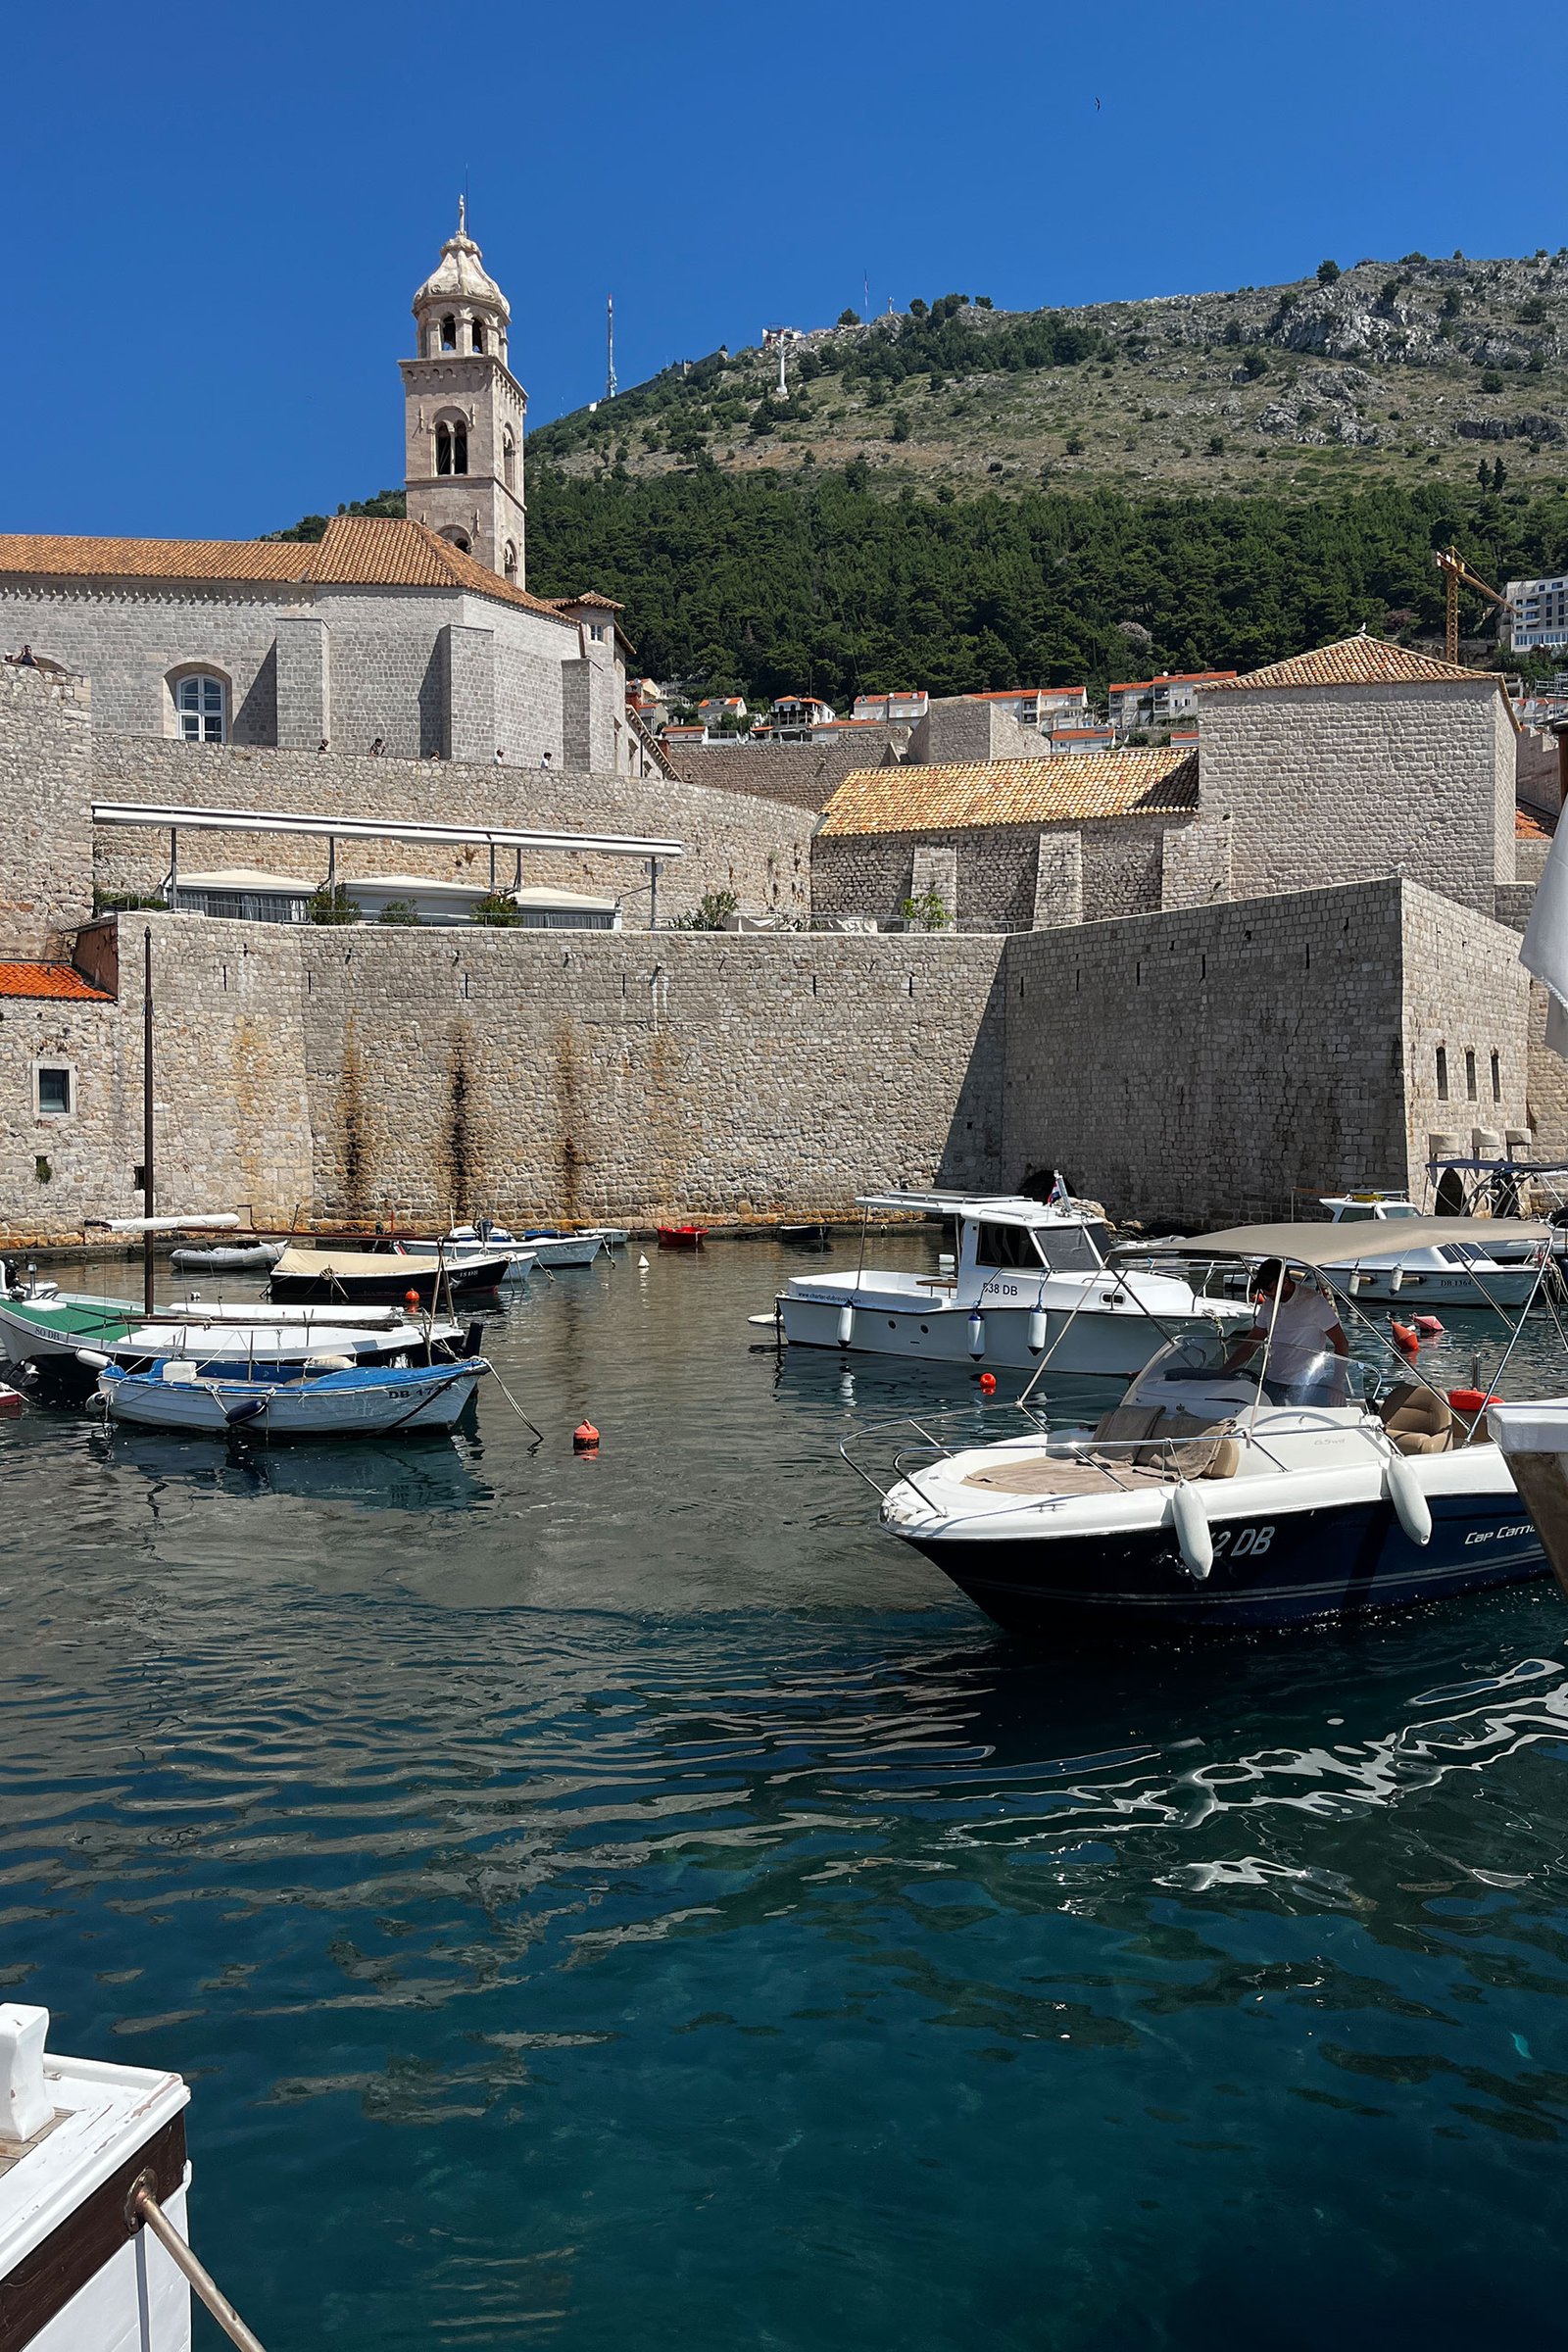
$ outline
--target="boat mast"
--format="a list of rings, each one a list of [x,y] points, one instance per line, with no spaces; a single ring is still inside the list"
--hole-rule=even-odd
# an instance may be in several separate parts
[[[144,927],[144,988],[143,1032],[144,1063],[143,1102],[144,1148],[143,1176],[143,1214],[146,1221],[143,1238],[144,1313],[150,1320],[154,1312],[154,1247],[151,1221],[155,1212],[152,939],[150,924]]]

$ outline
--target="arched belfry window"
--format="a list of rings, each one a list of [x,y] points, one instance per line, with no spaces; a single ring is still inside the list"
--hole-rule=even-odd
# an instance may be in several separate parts
[[[456,421],[451,428],[452,460],[452,471],[459,475],[466,475],[468,468],[466,425],[464,421]]]
[[[463,419],[438,421],[435,430],[435,470],[438,475],[466,475],[468,469],[466,425]]]
[[[456,351],[458,345],[456,317],[449,315],[442,318],[440,330],[441,348],[445,351]]]
[[[515,442],[512,427],[506,426],[503,435],[503,478],[506,489],[515,491]]]
[[[181,678],[175,687],[174,700],[179,735],[184,741],[221,744],[226,739],[225,681],[213,673],[193,672]]]
[[[450,526],[441,530],[439,535],[466,554],[471,552],[469,538],[462,529],[455,526]]]
[[[515,546],[509,541],[504,548],[503,563],[504,577],[510,582],[515,584],[517,569],[517,559]]]
[[[473,320],[471,328],[471,348],[476,353],[483,353],[485,348],[483,325],[477,320]]]
[[[437,425],[435,433],[435,469],[438,475],[446,475],[452,473],[452,434],[450,425],[444,421]]]

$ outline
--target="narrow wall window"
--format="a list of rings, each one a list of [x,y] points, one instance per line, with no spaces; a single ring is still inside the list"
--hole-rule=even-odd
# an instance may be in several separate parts
[[[505,546],[503,560],[503,567],[504,577],[510,582],[516,583],[517,560],[515,546],[509,541]]]
[[[512,429],[509,425],[504,431],[503,442],[503,477],[506,488],[515,490],[515,443]]]
[[[477,321],[473,321],[471,329],[471,348],[476,353],[482,353],[485,349],[482,325]]]
[[[452,468],[453,474],[466,475],[468,469],[467,455],[467,440],[466,424],[458,421],[451,427]]]
[[[206,673],[193,673],[179,680],[174,694],[179,735],[185,741],[220,743],[225,740],[224,687],[221,678]]]
[[[35,1071],[37,1116],[70,1116],[74,1108],[73,1072],[69,1065],[38,1064]]]
[[[435,469],[438,475],[446,475],[452,473],[452,434],[449,425],[442,423],[437,425],[435,435]]]
[[[455,317],[450,315],[442,318],[440,332],[442,349],[446,351],[457,351],[457,322]]]
[[[1465,1054],[1466,1099],[1473,1102],[1478,1099],[1476,1056],[1474,1049],[1468,1049]]]
[[[1494,1050],[1491,1054],[1491,1071],[1492,1099],[1495,1104],[1501,1102],[1500,1058],[1497,1052]]]
[[[1436,1080],[1438,1100],[1445,1102],[1448,1100],[1448,1082],[1447,1059],[1446,1048],[1440,1046],[1436,1050]]]

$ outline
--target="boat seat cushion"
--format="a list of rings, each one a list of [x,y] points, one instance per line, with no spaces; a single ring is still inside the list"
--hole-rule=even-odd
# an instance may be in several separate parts
[[[1139,1446],[1134,1460],[1141,1466],[1169,1468],[1186,1478],[1217,1479],[1235,1476],[1240,1463],[1240,1448],[1233,1435],[1234,1421],[1215,1424],[1175,1407],[1168,1407],[1158,1412],[1147,1443]]]
[[[967,1487],[1022,1496],[1111,1494],[1164,1483],[1157,1471],[1142,1468],[1130,1461],[1029,1454],[969,1473],[962,1483]]]
[[[1385,1428],[1398,1452],[1407,1455],[1433,1454],[1450,1449],[1453,1443],[1453,1417],[1447,1401],[1431,1390],[1413,1382],[1397,1384],[1381,1402],[1378,1409]]]
[[[1114,1407],[1103,1414],[1094,1429],[1093,1436],[1097,1442],[1128,1444],[1148,1438],[1162,1417],[1162,1407],[1133,1407],[1122,1404]]]

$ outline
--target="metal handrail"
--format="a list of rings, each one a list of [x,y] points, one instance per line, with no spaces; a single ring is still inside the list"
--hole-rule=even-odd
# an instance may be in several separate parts
[[[153,2233],[226,2335],[243,2352],[265,2352],[260,2340],[248,2327],[164,2211],[156,2192],[156,2177],[148,2170],[134,2180],[125,2201],[125,2223],[132,2235],[145,2225]]]

